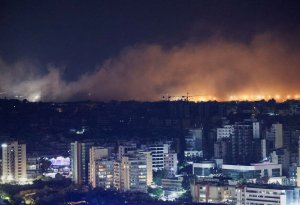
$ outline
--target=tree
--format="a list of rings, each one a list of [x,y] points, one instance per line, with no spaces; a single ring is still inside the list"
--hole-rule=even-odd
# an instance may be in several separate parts
[[[168,172],[164,169],[162,170],[153,171],[153,180],[156,185],[161,186],[161,183],[162,179],[167,177],[168,176]]]
[[[177,202],[184,203],[191,203],[192,202],[192,198],[191,193],[190,191],[186,191],[185,193],[180,196],[177,200]]]
[[[189,191],[190,189],[190,184],[194,182],[196,179],[196,175],[186,175],[188,176],[184,176],[183,179],[182,184],[182,188]]]
[[[42,174],[46,172],[47,172],[48,168],[49,169],[51,165],[51,161],[50,161],[47,159],[43,157],[41,157],[38,161],[40,169],[40,173]]]
[[[162,188],[156,187],[158,188],[154,188],[148,187],[148,194],[152,194],[154,197],[159,199],[160,198],[163,196],[163,192]]]

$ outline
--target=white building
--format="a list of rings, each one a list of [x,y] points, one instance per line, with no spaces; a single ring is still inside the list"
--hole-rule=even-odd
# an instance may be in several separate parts
[[[226,125],[222,128],[217,128],[217,140],[224,138],[230,138],[234,133],[234,125]],[[258,122],[253,122],[252,126],[253,130],[253,138],[255,139],[259,139],[260,137],[260,123]]]
[[[224,138],[228,138],[232,135],[233,135],[234,130],[234,126],[232,125],[226,125],[222,128],[217,128],[217,140]]]
[[[26,145],[24,144],[20,144],[19,145],[17,141],[6,144],[2,144],[2,176],[1,178],[3,182],[12,182],[21,183],[26,181],[27,179],[27,175],[26,170],[27,166],[26,157]]]
[[[154,171],[160,170],[164,169],[164,154],[170,153],[169,152],[169,144],[155,144],[148,147],[148,148],[152,155],[152,166]]]
[[[282,175],[282,164],[270,163],[266,162],[268,163],[262,163],[252,164],[248,166],[242,165],[222,165],[222,172],[224,176],[233,178],[234,180],[245,179],[255,179],[259,177],[281,177]]]
[[[300,188],[283,186],[274,184],[243,184],[235,185],[220,181],[215,181],[215,179],[209,179],[211,180],[197,182],[191,185],[191,194],[194,202],[218,203],[222,203],[240,205],[296,205],[300,204]]]
[[[191,151],[186,151],[188,150],[184,151],[184,154],[185,158],[190,158],[203,157],[203,151],[195,151],[197,150]]]
[[[267,205],[296,205],[300,204],[300,190],[299,188],[274,185],[265,185],[249,184],[243,188],[238,188],[236,192],[237,205],[250,205],[254,204]]]
[[[208,161],[204,162],[198,163],[193,163],[193,174],[199,177],[207,177],[213,173],[213,169],[215,169],[216,165],[216,163],[212,161]]]

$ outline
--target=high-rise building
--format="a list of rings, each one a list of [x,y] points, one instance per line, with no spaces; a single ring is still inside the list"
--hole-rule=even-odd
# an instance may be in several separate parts
[[[266,139],[261,139],[261,158],[264,159],[267,157],[267,152],[266,143]]]
[[[94,179],[91,183],[91,184],[94,188],[96,187],[100,187],[106,189],[113,188],[114,184],[114,160],[104,159],[99,159],[94,162],[95,166],[95,174]]]
[[[151,158],[149,152],[148,154],[144,153],[135,153],[137,154],[127,155],[123,155],[120,161],[116,161],[114,165],[114,184],[115,188],[116,188],[123,191],[132,191],[147,192],[147,187],[152,181],[152,173],[151,166],[149,166],[150,161],[151,163]],[[151,171],[151,175],[149,175],[150,173]]]
[[[275,149],[282,148],[283,146],[283,133],[282,124],[276,123],[277,124],[273,124],[272,127],[274,128],[271,130],[275,132]]]
[[[297,163],[299,167],[300,165],[300,137],[299,135],[298,144],[298,163]]]
[[[290,163],[294,163],[297,164],[299,160],[299,142],[300,130],[296,130],[293,128],[291,128],[287,127],[283,133],[283,147],[287,149],[290,153]]]
[[[230,150],[230,138],[223,138],[214,143],[214,157],[217,159],[223,159],[224,163],[231,163]]]
[[[282,124],[278,123],[274,124],[272,124],[272,126],[266,131],[266,135],[267,145],[268,154],[272,152],[274,149],[278,149],[283,147],[283,133]]]
[[[97,175],[97,169],[100,167],[98,166],[97,165],[97,160],[103,159],[104,158],[108,158],[108,148],[92,146],[89,150],[89,183],[94,187],[96,187],[97,183],[96,181]],[[105,166],[104,164],[103,166]]]
[[[300,168],[298,165],[297,170],[297,186],[300,187]]]
[[[118,189],[116,190],[121,190],[121,161],[119,160],[115,161],[114,162],[114,173],[113,182],[114,188]]]
[[[89,150],[92,145],[92,143],[80,143],[76,141],[73,143],[71,143],[71,163],[72,175],[72,179],[75,184],[88,184],[89,174],[89,159],[90,161],[89,154]]]
[[[19,183],[23,182],[27,180],[27,175],[26,170],[27,166],[26,165],[26,145],[24,144],[20,144],[19,145],[17,141],[6,144],[2,144],[2,176],[1,178],[3,182],[15,182]]]
[[[253,122],[253,138],[256,139],[260,139],[260,123],[258,122]]]
[[[153,169],[152,165],[153,167],[152,162],[152,153],[148,151],[141,151],[140,153],[144,155],[146,161],[147,171],[147,186],[150,186],[153,182]],[[177,164],[176,165],[177,167]]]
[[[248,164],[255,161],[253,158],[253,136],[252,125],[240,125],[236,124],[235,126],[234,124],[234,131],[232,136],[231,137],[231,163],[234,164]]]
[[[234,164],[242,164],[246,165],[252,163],[258,162],[266,156],[265,152],[265,148],[263,142],[261,141],[260,128],[260,124],[257,122],[250,124],[239,124],[237,123],[233,125],[227,125],[222,128],[217,128],[217,140],[214,144],[214,154],[215,158],[219,158],[223,159],[225,163]]]
[[[154,171],[161,170],[164,168],[164,154],[169,153],[169,144],[154,144],[149,147],[149,150],[152,154],[152,166]]]
[[[234,128],[233,125],[225,125],[225,126],[221,128],[217,128],[217,140],[219,140],[225,138],[230,138],[231,135],[233,135]]]

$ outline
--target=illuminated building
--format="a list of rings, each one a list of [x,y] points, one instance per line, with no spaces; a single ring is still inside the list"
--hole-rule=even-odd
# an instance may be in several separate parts
[[[239,196],[240,196],[240,200],[238,200],[242,203],[236,203],[239,204],[255,204],[270,205],[268,204],[275,205],[296,205],[300,204],[300,189],[296,187],[283,186],[279,185],[271,184],[248,184],[243,188],[241,188],[236,191],[240,191]]]
[[[231,135],[233,135],[234,128],[233,125],[226,125],[222,128],[217,128],[217,140],[219,140],[225,138],[230,138]]]
[[[120,190],[121,188],[121,163],[118,159],[118,161],[115,161],[114,164],[114,173],[113,182],[114,188],[117,188],[115,189]]]
[[[72,181],[76,184],[86,184],[88,183],[88,179],[89,173],[88,174],[89,160],[89,149],[92,145],[92,143],[80,143],[76,141],[73,143],[71,143],[71,161],[72,177]]]
[[[298,166],[297,169],[297,186],[300,187],[300,166]]]
[[[235,201],[235,194],[236,190],[234,185],[229,185],[227,180],[220,179],[216,178],[209,178],[205,177],[207,178],[201,178],[197,181],[192,184],[191,185],[191,194],[193,202],[200,203],[198,202],[214,203],[231,202],[230,205],[231,204],[237,204],[232,202]]]
[[[26,145],[24,144],[20,144],[19,145],[17,141],[6,144],[2,144],[2,176],[1,178],[3,182],[12,182],[21,183],[26,181],[27,179],[27,175],[26,168],[27,170],[26,153]]]
[[[147,192],[147,186],[151,184],[152,180],[152,166],[150,166],[151,161],[151,157],[150,153],[137,153],[135,154],[122,156],[120,161],[115,162],[114,167],[114,185],[118,190],[125,191],[132,191]]]
[[[26,162],[27,166],[27,178],[30,179],[36,179],[37,177],[42,175],[42,173],[40,171],[39,161],[39,157],[28,156],[28,154],[26,158],[27,164]]]
[[[237,185],[232,184],[225,181],[213,178],[206,178],[191,185],[191,193],[193,202],[220,203],[243,205],[296,205],[300,204],[300,188],[295,187],[285,186],[274,184],[254,184],[250,183]]]
[[[94,162],[95,166],[95,174],[94,181],[92,181],[92,185],[95,189],[95,187],[100,187],[106,189],[113,188],[114,184],[114,162],[113,160],[103,159],[99,159],[101,160],[97,160]]]
[[[104,158],[108,158],[108,148],[92,146],[89,150],[89,183],[94,187],[96,187],[97,169],[98,169],[97,164],[97,160],[103,159]]]
[[[147,186],[150,186],[153,182],[153,169],[152,165],[153,167],[152,157],[152,153],[148,151],[140,151],[141,154],[144,155],[146,161],[147,171]],[[176,165],[177,167],[177,164]]]
[[[197,150],[191,151],[186,151],[185,149],[184,154],[185,158],[192,158],[203,157],[203,151],[195,151]]]

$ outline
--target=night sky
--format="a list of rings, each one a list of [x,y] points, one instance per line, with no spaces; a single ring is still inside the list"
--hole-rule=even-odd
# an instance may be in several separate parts
[[[32,1],[0,1],[0,92],[7,96],[20,96],[33,101],[40,100],[53,101],[88,100],[158,100],[163,95],[181,95],[187,92],[207,98],[224,100],[236,96],[253,97],[299,97],[300,57],[299,47],[300,33],[300,1],[253,1],[227,1],[223,0],[191,1],[186,0],[142,1]]]

